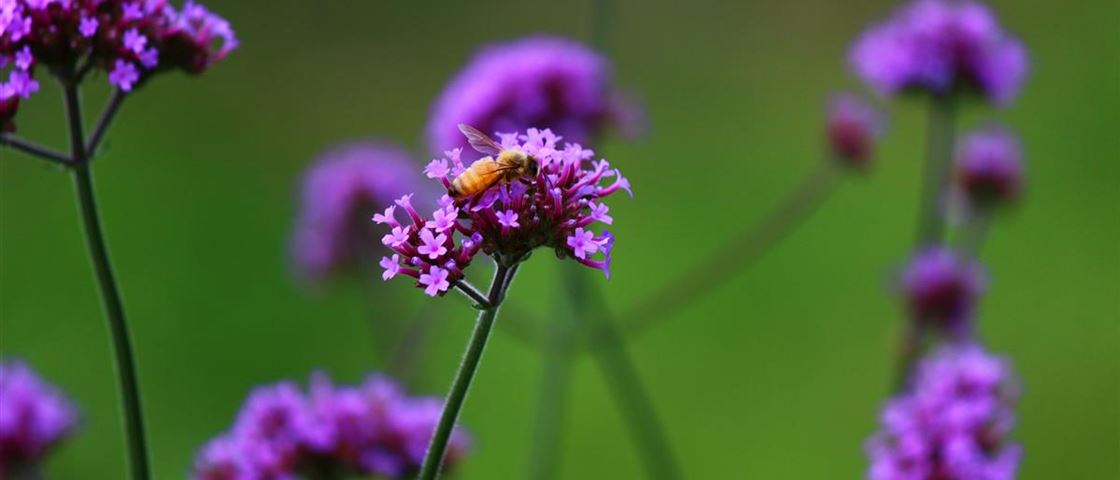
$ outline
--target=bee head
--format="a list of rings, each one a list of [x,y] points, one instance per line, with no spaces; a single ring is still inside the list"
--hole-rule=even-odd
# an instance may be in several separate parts
[[[537,176],[539,169],[539,165],[536,159],[531,156],[526,156],[526,167],[527,175],[532,176]]]

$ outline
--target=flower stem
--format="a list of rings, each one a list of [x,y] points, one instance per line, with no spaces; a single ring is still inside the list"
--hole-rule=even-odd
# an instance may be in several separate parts
[[[923,188],[919,204],[916,248],[920,249],[943,243],[945,234],[945,216],[942,210],[942,204],[946,192],[955,140],[954,124],[955,108],[952,96],[948,95],[934,96],[929,107],[929,118],[927,128],[927,152],[923,176]],[[898,356],[893,388],[896,393],[905,389],[923,346],[925,329],[921,328],[920,319],[910,318],[904,328],[897,351]]]
[[[0,146],[7,146],[25,153],[60,165],[67,166],[70,164],[70,157],[62,153],[41,145],[28,141],[7,133],[0,133]]]
[[[428,448],[418,478],[422,480],[431,480],[437,478],[455,424],[479,364],[502,300],[517,268],[508,266],[498,261],[488,296],[488,304],[480,310],[476,324],[462,361],[454,379],[438,424]]]
[[[566,295],[561,295],[552,320],[547,324],[543,345],[543,363],[540,388],[538,395],[537,416],[530,459],[528,478],[543,480],[556,477],[561,448],[562,422],[565,413],[567,392],[570,384],[572,358],[580,316],[575,313],[579,299],[585,296],[584,291],[588,286],[585,278],[580,275],[585,267],[572,263],[561,263],[560,268]]]
[[[951,95],[933,96],[929,110],[929,116],[927,128],[927,153],[923,175],[923,187],[919,206],[916,244],[920,248],[940,243],[944,237],[945,225],[945,216],[941,210],[946,190],[951,158],[955,140],[954,127],[954,105]]]
[[[593,329],[598,331],[598,335],[607,339],[608,344],[592,350],[592,354],[607,383],[618,408],[623,415],[633,436],[646,467],[647,478],[668,480],[681,478],[682,474],[652,403],[641,382],[639,373],[625,349],[620,333],[608,317],[603,315]],[[605,305],[598,310],[605,313]]]
[[[720,285],[749,266],[778,244],[811,216],[837,186],[836,164],[830,159],[825,159],[778,206],[759,221],[693,267],[666,283],[643,301],[636,302],[634,307],[620,316],[622,320],[621,328],[627,335],[636,335],[647,329],[656,322],[664,319]],[[607,338],[592,338],[592,343],[609,342]]]
[[[99,287],[111,335],[122,403],[129,454],[131,479],[146,480],[150,478],[150,474],[135,364],[121,299],[113,274],[98,215],[88,156],[84,141],[79,94],[76,86],[72,82],[62,81],[70,135],[73,177],[87,245]]]

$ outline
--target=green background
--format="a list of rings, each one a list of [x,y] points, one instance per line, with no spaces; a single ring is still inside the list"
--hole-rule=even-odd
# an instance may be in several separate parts
[[[323,369],[345,383],[383,365],[380,345],[424,303],[437,302],[442,311],[412,390],[431,395],[445,392],[473,322],[471,309],[455,295],[431,302],[404,280],[367,288],[353,283],[309,294],[291,279],[286,246],[300,173],[317,153],[335,142],[369,136],[394,139],[419,152],[430,101],[479,44],[544,31],[586,39],[591,28],[591,4],[530,1],[448,3],[437,6],[415,2],[210,0],[236,27],[244,46],[202,78],[160,77],[126,103],[95,169],[101,209],[136,344],[156,478],[183,478],[199,445],[227,427],[250,387]],[[892,346],[903,313],[888,292],[891,274],[905,257],[913,237],[925,124],[921,101],[891,102],[891,125],[872,173],[844,181],[811,221],[750,269],[629,344],[688,478],[858,478],[867,464],[861,446],[888,391]],[[971,105],[960,123],[967,129],[996,118],[1016,128],[1025,143],[1028,185],[1022,207],[998,220],[982,257],[994,280],[981,308],[980,333],[991,350],[1009,355],[1025,384],[1015,436],[1026,446],[1021,479],[1099,479],[1120,477],[1120,42],[1116,1],[1057,2],[999,1],[995,6],[1005,27],[1022,37],[1030,51],[1031,74],[1021,97],[1005,112]],[[637,198],[611,200],[618,243],[610,284],[589,271],[615,308],[629,307],[765,213],[819,161],[823,99],[836,89],[859,88],[844,63],[849,43],[867,23],[889,13],[888,2],[669,2],[619,1],[609,37],[619,83],[644,101],[653,127],[639,142],[611,141],[599,148],[632,180]],[[66,173],[20,154],[0,149],[0,354],[23,357],[82,406],[83,430],[49,461],[51,478],[125,478],[110,346]],[[541,362],[539,352],[498,333],[491,343],[462,418],[476,442],[458,478],[519,478],[527,472]],[[639,458],[601,375],[585,355],[574,366],[559,475],[564,478],[631,478],[643,475]],[[535,255],[511,293],[512,304],[543,319],[556,311],[556,259]],[[65,146],[59,91],[51,85],[24,105],[19,118],[24,137]],[[108,90],[98,76],[86,90],[87,112],[92,119]]]

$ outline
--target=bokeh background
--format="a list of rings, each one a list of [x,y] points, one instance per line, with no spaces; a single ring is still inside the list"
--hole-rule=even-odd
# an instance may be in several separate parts
[[[591,2],[414,2],[210,0],[206,3],[232,21],[244,46],[201,80],[174,76],[153,83],[127,102],[95,167],[102,211],[135,339],[156,478],[183,478],[199,445],[227,427],[251,386],[323,370],[348,383],[383,365],[376,345],[428,300],[404,281],[371,286],[351,283],[310,294],[291,279],[287,252],[299,176],[313,156],[335,142],[362,137],[383,137],[405,144],[425,161],[420,135],[433,98],[478,45],[542,31],[586,39],[592,27]],[[812,220],[751,269],[629,344],[688,478],[858,478],[866,466],[862,445],[888,392],[892,346],[902,315],[888,291],[890,274],[908,253],[914,228],[925,120],[920,101],[890,103],[891,126],[872,173],[844,182]],[[1035,0],[993,2],[1006,28],[1022,37],[1030,51],[1032,72],[1020,99],[1007,112],[968,107],[963,127],[998,118],[1021,133],[1027,153],[1028,193],[1021,208],[995,225],[983,256],[994,281],[982,304],[980,330],[990,349],[1010,356],[1025,385],[1016,435],[1027,449],[1021,479],[1099,479],[1120,477],[1120,80],[1119,4],[1102,0],[1070,4]],[[819,161],[823,100],[836,89],[859,87],[844,63],[848,45],[866,24],[889,13],[890,2],[735,2],[618,1],[608,39],[619,83],[645,102],[652,128],[638,142],[609,141],[599,148],[631,178],[637,198],[612,202],[618,245],[610,284],[589,272],[615,307],[628,307],[765,213]],[[124,478],[124,457],[109,344],[66,173],[5,149],[0,162],[0,355],[22,357],[81,404],[83,430],[50,461],[50,478]],[[493,338],[462,418],[476,442],[458,478],[517,478],[526,474],[541,362],[538,352],[499,333]],[[564,478],[630,478],[642,476],[639,458],[599,371],[583,356],[573,371],[559,475]],[[411,391],[444,394],[472,324],[473,312],[460,297],[446,296]],[[539,254],[526,267],[510,298],[517,308],[547,318],[556,311],[556,261]],[[26,104],[20,118],[24,136],[64,146],[60,97],[50,90]],[[107,92],[99,80],[85,97],[91,118]]]

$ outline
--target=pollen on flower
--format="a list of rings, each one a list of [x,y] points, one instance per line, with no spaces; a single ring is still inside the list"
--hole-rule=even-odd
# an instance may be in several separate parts
[[[384,260],[382,266],[390,278],[400,274],[410,276],[430,295],[440,295],[461,280],[474,255],[481,251],[506,264],[519,262],[538,247],[550,248],[561,258],[568,258],[601,271],[609,277],[614,238],[608,231],[596,232],[593,223],[610,224],[614,221],[603,199],[623,189],[632,195],[629,182],[604,159],[594,160],[594,152],[574,143],[560,145],[561,138],[549,130],[530,129],[520,134],[496,134],[503,148],[518,150],[537,162],[538,168],[534,174],[508,182],[498,182],[486,190],[465,198],[455,199],[445,194],[430,218],[421,216],[412,206],[410,197],[404,196],[383,212],[373,215],[373,221],[391,229],[385,241],[399,256],[392,265]],[[446,189],[451,185],[447,174],[464,169],[457,149],[428,164],[424,172]],[[403,222],[398,219],[398,207],[409,217]],[[407,232],[407,241],[400,241]]]

